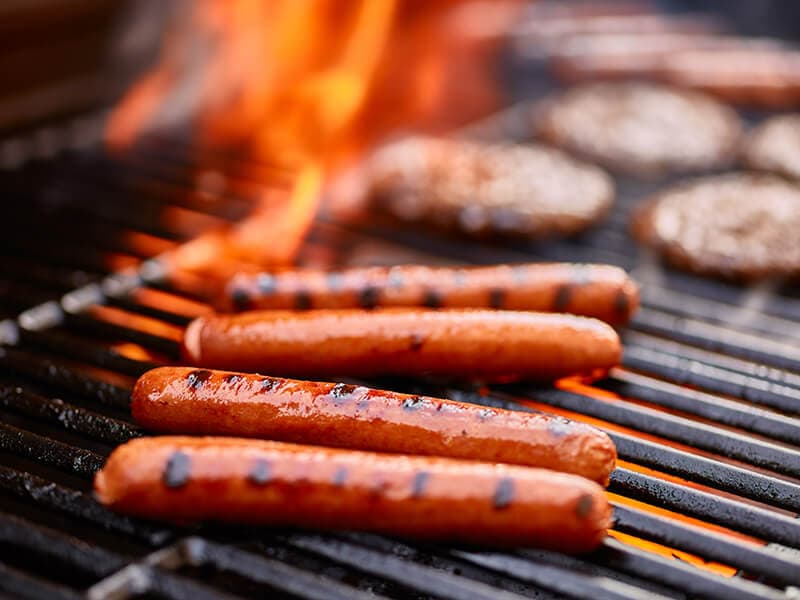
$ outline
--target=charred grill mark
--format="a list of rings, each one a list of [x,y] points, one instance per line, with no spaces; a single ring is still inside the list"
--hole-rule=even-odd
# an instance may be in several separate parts
[[[399,269],[393,268],[389,270],[387,278],[387,285],[395,289],[400,289],[405,285],[402,274]]]
[[[580,519],[584,519],[588,516],[591,511],[593,504],[593,498],[587,494],[580,497],[576,505],[576,514]]]
[[[421,498],[424,495],[427,484],[430,478],[430,474],[426,471],[421,471],[416,473],[413,479],[412,484],[411,498]]]
[[[326,285],[329,291],[336,292],[341,290],[343,285],[343,275],[338,272],[332,272],[327,274],[326,279]]]
[[[280,380],[273,378],[266,377],[261,379],[260,383],[262,391],[267,392],[271,391],[278,386]]]
[[[424,294],[423,301],[423,306],[430,308],[440,308],[442,305],[442,299],[441,294],[433,290],[426,290]]]
[[[413,333],[411,337],[409,348],[412,351],[419,351],[423,346],[425,342],[425,337],[418,333]]]
[[[172,489],[179,488],[185,486],[189,481],[191,473],[191,459],[188,454],[180,451],[175,451],[170,457],[167,462],[163,474],[163,482],[166,487]]]
[[[572,284],[561,284],[556,291],[553,303],[553,311],[557,312],[561,312],[565,310],[569,304],[572,296]]]
[[[301,310],[307,310],[311,308],[312,304],[312,300],[311,296],[308,291],[302,290],[295,293],[295,305],[296,309]]]
[[[359,304],[362,308],[369,309],[375,308],[379,304],[380,291],[377,287],[371,286],[366,286],[359,292],[358,299]]]
[[[498,483],[493,498],[493,504],[494,508],[500,510],[508,507],[513,500],[514,492],[514,482],[512,478],[508,477],[503,477]]]
[[[404,400],[403,405],[403,409],[407,411],[414,411],[422,407],[426,402],[424,398],[420,396],[414,396],[408,398]]]
[[[265,485],[272,479],[272,469],[270,463],[265,459],[257,459],[254,463],[248,475],[248,480],[255,485]]]
[[[485,408],[478,411],[478,417],[481,422],[485,421],[493,417],[497,414],[495,410]]]
[[[240,311],[248,309],[251,305],[251,299],[249,294],[247,290],[240,288],[234,288],[231,294],[231,298],[235,309]]]
[[[196,390],[203,386],[206,381],[212,377],[212,372],[208,370],[196,370],[189,373],[187,377],[187,380],[189,387]]]
[[[223,379],[225,383],[231,384],[235,383],[243,379],[241,375],[233,373],[226,375]]]
[[[257,276],[256,282],[258,291],[263,295],[273,295],[277,290],[277,283],[275,279],[272,275],[266,273],[262,273]]]
[[[563,417],[557,416],[551,416],[547,424],[548,430],[551,434],[558,438],[560,438],[568,434],[572,428],[573,422]]]
[[[348,475],[348,471],[345,466],[338,467],[333,476],[332,481],[333,485],[337,487],[342,487],[346,483]]]
[[[331,388],[330,395],[335,399],[342,399],[347,397],[351,395],[355,390],[357,386],[343,383],[338,383]]]
[[[614,305],[614,310],[619,314],[628,314],[630,308],[630,304],[628,296],[624,290],[620,289],[617,293],[615,298]]]
[[[489,304],[490,308],[495,309],[501,309],[504,307],[506,298],[506,291],[500,288],[496,288],[489,291]]]

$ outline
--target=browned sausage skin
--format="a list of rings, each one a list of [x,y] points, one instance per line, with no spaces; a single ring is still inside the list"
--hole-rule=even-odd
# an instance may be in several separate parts
[[[621,355],[620,338],[610,326],[598,320],[568,315],[510,311],[390,309],[375,311],[354,310],[284,311],[252,311],[234,315],[209,315],[194,320],[185,331],[183,349],[186,361],[198,366],[302,377],[400,375],[412,376],[429,375],[486,380],[520,379],[551,380],[570,375],[591,373],[617,365]]]
[[[240,274],[230,281],[218,307],[226,311],[262,309],[329,309],[391,307],[466,308],[483,308],[570,313],[597,318],[612,324],[622,324],[628,321],[637,308],[639,301],[638,288],[623,269],[608,265],[554,263],[550,264],[526,264],[479,267],[434,267],[419,265],[355,268],[331,272],[309,271],[289,271],[272,274]]]
[[[606,434],[590,426],[553,416],[488,408],[466,403],[378,390],[352,385],[299,381],[255,375],[177,367],[162,367],[147,372],[137,381],[132,397],[132,413],[137,422],[151,430],[169,433],[242,436],[355,449],[449,457],[536,466],[579,475],[606,484],[615,464],[616,452],[613,443]]]
[[[298,526],[323,529],[357,529],[415,538],[476,542],[489,545],[533,545],[569,552],[586,552],[600,545],[611,522],[611,508],[600,485],[580,477],[539,469],[444,459],[379,454],[231,438],[158,437],[137,439],[117,448],[95,479],[95,493],[100,502],[120,512],[153,519],[188,522],[209,521]]]

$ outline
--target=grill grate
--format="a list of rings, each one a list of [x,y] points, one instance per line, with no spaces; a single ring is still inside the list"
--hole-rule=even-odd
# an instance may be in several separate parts
[[[545,244],[488,245],[398,230],[380,220],[354,225],[321,218],[312,232],[303,259],[314,262],[323,247],[344,264],[366,247],[378,259],[412,251],[432,261],[488,262],[526,260],[608,261],[631,268],[644,285],[643,309],[625,333],[626,349],[623,365],[592,387],[567,384],[546,388],[512,385],[481,389],[407,380],[372,382],[378,385],[519,410],[547,411],[596,424],[612,435],[622,460],[609,486],[617,517],[614,536],[598,551],[582,558],[529,550],[501,552],[416,544],[364,534],[321,535],[291,531],[166,526],[117,515],[96,504],[90,493],[90,478],[116,444],[142,434],[128,414],[129,391],[135,377],[155,365],[177,363],[179,329],[208,308],[202,291],[191,277],[174,275],[156,256],[210,228],[242,219],[264,183],[281,190],[290,179],[269,165],[252,165],[169,138],[146,141],[129,156],[112,158],[91,147],[45,160],[31,160],[0,175],[0,186],[10,198],[0,209],[10,234],[0,244],[0,415],[0,591],[27,598],[113,598],[146,597],[183,599],[279,596],[298,598],[549,598],[582,597],[624,599],[710,597],[774,599],[797,597],[800,577],[800,355],[795,347],[800,300],[792,289],[745,290],[660,269],[647,255],[635,255],[625,233],[626,216],[637,199],[657,185],[622,181],[618,210],[600,230],[576,240]],[[519,106],[493,121],[497,136],[497,122],[518,128]]]

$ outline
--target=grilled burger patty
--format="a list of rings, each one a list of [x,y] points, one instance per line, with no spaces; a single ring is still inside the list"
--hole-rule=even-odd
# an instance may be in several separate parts
[[[611,178],[600,169],[574,160],[556,150],[535,146],[483,143],[422,137],[415,137],[394,143],[377,152],[368,166],[369,194],[375,205],[404,220],[419,221],[476,235],[507,234],[536,238],[554,235],[568,235],[582,231],[603,217],[611,206],[614,190]]]
[[[796,276],[800,271],[800,243],[796,235],[800,227],[800,188],[775,176],[736,173],[697,179],[677,186],[661,193],[647,203],[634,219],[633,234],[643,243],[657,250],[673,265],[695,272],[728,278],[749,280],[772,276]]]
[[[743,158],[748,166],[755,169],[773,172],[795,179],[800,180],[800,114],[792,114],[773,117],[754,130],[748,138],[743,150]]]
[[[566,150],[579,154],[617,171],[638,175],[705,170],[725,165],[733,159],[742,130],[741,120],[733,110],[710,98],[694,92],[681,91],[654,84],[624,82],[589,84],[577,87],[544,101],[535,112],[536,129],[543,139]]]

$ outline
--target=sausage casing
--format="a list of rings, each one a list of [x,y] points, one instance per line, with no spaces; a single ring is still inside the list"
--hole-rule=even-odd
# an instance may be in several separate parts
[[[612,324],[626,323],[638,306],[638,288],[623,269],[608,265],[551,263],[538,264],[499,265],[483,267],[435,267],[419,265],[355,268],[331,272],[309,271],[288,271],[271,274],[239,274],[230,281],[218,307],[226,311],[262,309],[333,309],[386,307],[481,308],[570,313],[597,318]]]
[[[553,416],[488,408],[466,403],[378,390],[352,385],[300,381],[245,374],[177,367],[162,367],[147,372],[138,380],[133,392],[131,410],[136,421],[150,430],[170,433],[242,436],[356,449],[460,458],[534,466],[580,475],[605,484],[614,467],[616,455],[614,444],[606,434],[590,426]]]
[[[597,320],[568,315],[524,312],[477,310],[430,311],[415,309],[392,309],[374,311],[357,310],[283,311],[253,311],[232,315],[210,315],[197,318],[186,329],[183,342],[184,358],[192,364],[205,367],[268,373],[277,375],[322,377],[326,376],[429,375],[486,380],[518,379],[551,380],[570,375],[604,370],[618,364],[621,354],[620,338],[609,325]]]
[[[534,545],[569,552],[593,550],[603,539],[611,519],[611,508],[600,485],[578,476],[531,468],[435,458],[388,455],[231,438],[154,437],[137,439],[118,447],[95,477],[95,494],[101,502],[115,510],[140,517],[183,522],[215,521],[328,529],[356,529],[414,538],[467,541],[491,545]]]

